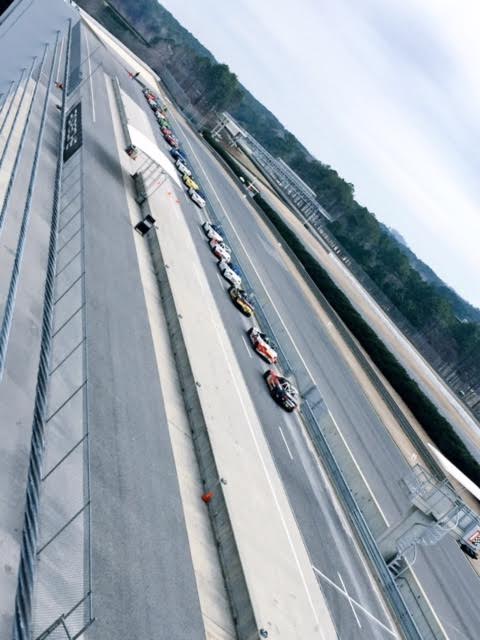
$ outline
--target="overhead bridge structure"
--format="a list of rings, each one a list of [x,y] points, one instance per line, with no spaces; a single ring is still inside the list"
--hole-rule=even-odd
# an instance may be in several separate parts
[[[249,133],[238,124],[230,114],[223,112],[212,132],[213,137],[218,137],[222,131],[226,132],[232,144],[241,148],[269,179],[282,196],[292,204],[307,218],[316,217],[322,220],[333,220],[331,214],[323,208],[317,199],[315,192],[280,158],[275,158]]]

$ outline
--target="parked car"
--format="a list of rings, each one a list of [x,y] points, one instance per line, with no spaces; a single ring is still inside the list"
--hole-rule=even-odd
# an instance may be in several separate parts
[[[179,145],[178,140],[172,135],[165,135],[164,138],[168,144],[172,147],[176,147],[176,149]]]
[[[170,128],[170,125],[168,121],[160,110],[155,111],[155,116],[160,125]]]
[[[463,542],[460,545],[461,550],[467,555],[473,559],[478,559],[478,552],[473,548],[469,545],[468,545]]]

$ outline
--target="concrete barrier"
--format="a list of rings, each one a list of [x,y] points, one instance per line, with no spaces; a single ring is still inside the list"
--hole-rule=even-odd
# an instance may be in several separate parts
[[[214,488],[214,499],[208,506],[212,526],[218,547],[218,551],[238,637],[247,639],[259,637],[251,603],[223,493],[223,484],[219,480],[219,472],[216,465],[199,397],[198,390],[190,363],[184,339],[181,323],[169,281],[167,270],[163,258],[158,237],[153,228],[146,237],[155,272],[175,358],[176,365],[182,389],[182,393],[193,437],[193,441],[203,483],[205,495]],[[136,190],[138,194],[144,193],[145,189],[141,174],[137,174],[135,181]],[[142,207],[143,216],[152,215],[148,200],[144,200]]]

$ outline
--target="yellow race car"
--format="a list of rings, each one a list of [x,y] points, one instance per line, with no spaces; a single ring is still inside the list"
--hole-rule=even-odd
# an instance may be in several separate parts
[[[196,191],[200,190],[199,189],[199,185],[194,181],[192,177],[185,174],[184,173],[183,178],[184,183],[188,189],[193,189]]]
[[[231,299],[234,305],[240,310],[242,314],[248,317],[252,316],[254,311],[254,307],[252,303],[249,299],[245,291],[232,285],[228,291]]]

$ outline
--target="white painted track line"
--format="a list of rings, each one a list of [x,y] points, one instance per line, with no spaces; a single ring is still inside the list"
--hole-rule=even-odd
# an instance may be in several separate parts
[[[93,89],[92,74],[90,54],[90,50],[88,40],[88,32],[85,28],[84,33],[85,39],[87,52],[88,66],[89,79],[92,111],[92,118],[93,122],[96,122],[96,117],[94,97]]]
[[[353,604],[368,617],[375,622],[381,627],[390,635],[395,638],[398,638],[397,634],[383,623],[358,602],[353,598],[349,595],[342,580],[343,588],[339,587],[336,583],[329,578],[315,566],[312,566],[314,572],[340,593],[346,597],[349,600],[351,605]]]
[[[250,358],[254,358],[253,357],[252,351],[245,338],[242,335],[242,340],[244,344],[248,354]]]
[[[359,619],[354,607],[352,603],[352,599],[351,598],[348,594],[345,584],[341,575],[340,572],[336,572],[342,585],[344,591],[348,598],[348,601],[359,628],[362,628],[362,626]]]
[[[312,383],[316,384],[314,379],[305,361],[292,336],[285,324],[276,306],[268,292],[267,288],[263,282],[253,262],[249,256],[249,253],[243,242],[237,232],[232,220],[228,214],[221,200],[203,167],[188,138],[183,131],[183,128],[176,118],[171,113],[170,115],[172,118],[182,130],[184,138],[197,162],[200,168],[211,188],[225,216],[228,220],[236,237],[244,252],[246,257],[260,282],[262,285],[265,294],[269,300],[294,347]]]
[[[259,275],[249,255],[249,253],[238,234],[233,223],[224,206],[220,198],[208,176],[192,146],[188,137],[183,130],[183,127],[171,112],[170,117],[175,121],[182,131],[186,143],[190,149],[213,192],[225,216],[228,220],[239,242],[242,247],[247,258],[263,287],[265,293],[272,305],[278,317],[291,341],[305,368],[313,384],[316,384],[314,379],[299,350],[293,338],[285,324],[276,306],[270,296],[265,285]],[[385,522],[389,526],[388,520],[386,518],[368,483],[366,483],[374,501],[378,508]],[[362,477],[364,477],[353,456],[347,445],[347,447]],[[359,555],[365,567],[365,565],[362,554],[359,550]],[[334,422],[343,440],[344,439],[335,421]],[[370,581],[373,585],[372,579],[367,571]],[[383,603],[380,596],[380,601],[383,607]]]
[[[356,468],[369,492],[375,504],[387,527],[390,527],[390,524],[385,515],[376,497],[367,480],[355,458],[353,454],[336,421],[330,411],[329,409],[328,412],[341,438],[343,443],[347,450]]]
[[[223,352],[227,366],[229,370],[235,391],[245,417],[245,421],[247,426],[266,479],[278,514],[292,554],[298,572],[306,594],[307,599],[316,623],[319,624],[320,620],[313,601],[298,554],[293,541],[271,477],[252,423],[241,392],[237,382],[237,377],[235,373],[236,365],[231,362],[225,345],[222,338],[222,333],[220,328],[210,306],[208,306],[212,324],[217,327],[218,341],[219,345]]]
[[[289,446],[287,442],[281,426],[278,427],[278,428],[282,438],[287,451],[290,458],[293,462],[293,458],[294,459]]]
[[[407,560],[408,565],[411,573],[424,598],[428,604],[437,623],[445,639],[446,640],[450,640],[444,627],[435,611],[435,610],[424,589],[416,575],[413,568]]]

